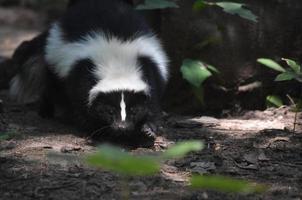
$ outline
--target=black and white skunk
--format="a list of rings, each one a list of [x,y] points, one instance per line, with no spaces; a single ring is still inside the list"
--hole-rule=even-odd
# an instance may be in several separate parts
[[[110,127],[110,134],[130,134],[134,133],[151,134],[153,130],[152,122],[160,110],[160,100],[168,78],[167,57],[158,39],[152,32],[142,17],[124,0],[72,0],[66,12],[61,19],[51,25],[50,29],[31,41],[25,42],[18,48],[14,55],[16,64],[19,68],[18,73],[12,80],[10,89],[11,95],[21,101],[28,101],[34,97],[38,96],[41,102],[40,114],[45,117],[52,117],[56,108],[61,108],[73,121],[76,125],[92,132]]]

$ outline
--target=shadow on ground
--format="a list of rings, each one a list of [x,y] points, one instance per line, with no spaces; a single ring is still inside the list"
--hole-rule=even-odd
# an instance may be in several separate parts
[[[135,154],[151,154],[164,150],[170,145],[177,141],[196,139],[204,141],[206,148],[199,152],[190,154],[183,159],[166,161],[159,175],[145,178],[132,178],[129,182],[131,193],[131,199],[285,199],[301,199],[302,161],[301,132],[291,133],[293,114],[286,107],[278,110],[254,111],[235,118],[218,119],[209,117],[191,118],[168,116],[153,148],[138,148],[131,151]],[[1,199],[11,200],[18,199],[120,199],[121,191],[121,177],[105,171],[88,167],[82,160],[85,155],[96,150],[97,142],[91,143],[90,139],[79,136],[79,132],[54,120],[41,119],[33,110],[32,106],[22,106],[11,103],[7,98],[7,93],[3,92],[1,97],[4,101],[4,111],[2,115],[2,130],[6,129],[6,132],[14,132],[15,136],[11,139],[0,142],[0,187]],[[204,174],[219,174],[271,185],[270,190],[263,195],[244,195],[226,194],[210,191],[195,191],[188,189],[187,184],[188,177],[193,173]]]

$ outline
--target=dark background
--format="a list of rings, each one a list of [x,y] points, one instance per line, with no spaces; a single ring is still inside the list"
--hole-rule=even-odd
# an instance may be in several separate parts
[[[179,5],[179,9],[168,9],[142,12],[156,31],[160,35],[167,50],[171,61],[171,79],[163,102],[165,110],[183,114],[204,113],[221,114],[223,110],[266,109],[265,101],[266,95],[275,94],[282,96],[289,94],[294,97],[299,97],[301,93],[300,85],[291,82],[273,83],[276,73],[256,63],[256,59],[260,57],[267,57],[279,61],[283,57],[301,61],[302,51],[302,0],[253,0],[239,1],[246,3],[251,10],[258,16],[258,24],[241,18],[224,13],[220,8],[210,7],[197,12],[192,10],[193,0],[179,0],[175,2]],[[222,72],[205,82],[205,98],[206,106],[202,107],[195,97],[189,84],[181,78],[180,67],[185,58],[199,59],[217,67]],[[42,31],[52,21],[61,15],[68,0],[0,0],[0,5],[9,8],[27,8],[37,14],[33,18],[40,17],[39,23],[30,23],[26,26],[32,26]],[[239,87],[259,81],[262,85],[247,92],[240,91]],[[15,24],[21,26],[25,24],[20,22]]]

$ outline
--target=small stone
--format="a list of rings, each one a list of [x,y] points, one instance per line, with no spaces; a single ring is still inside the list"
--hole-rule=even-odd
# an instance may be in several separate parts
[[[65,146],[63,147],[59,150],[63,153],[68,153],[72,152],[72,148]]]
[[[64,146],[59,150],[63,153],[70,153],[75,151],[79,151],[83,148],[79,147],[71,146],[72,147],[68,146]]]
[[[191,169],[192,167],[191,171],[194,172],[201,174],[205,174],[209,172],[215,171],[216,169],[215,163],[213,162],[192,162],[190,165]]]
[[[251,164],[257,164],[258,162],[258,157],[257,153],[252,152],[252,153],[245,154],[243,157],[244,160]]]
[[[258,160],[261,161],[269,161],[270,159],[262,152],[261,152],[258,157]]]

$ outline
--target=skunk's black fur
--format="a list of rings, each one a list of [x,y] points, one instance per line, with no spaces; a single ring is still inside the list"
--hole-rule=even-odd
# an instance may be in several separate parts
[[[87,130],[91,133],[102,134],[105,129],[109,130],[110,134],[123,135],[129,135],[145,133],[152,134],[153,130],[152,122],[160,110],[160,101],[168,76],[167,61],[166,56],[158,40],[153,34],[143,18],[129,5],[130,1],[116,0],[72,0],[65,14],[46,31],[31,41],[23,43],[15,53],[14,60],[20,67],[11,85],[11,92],[18,100],[26,101],[38,95],[41,105],[40,114],[45,117],[53,117],[56,108],[61,108],[72,120],[76,125]]]

